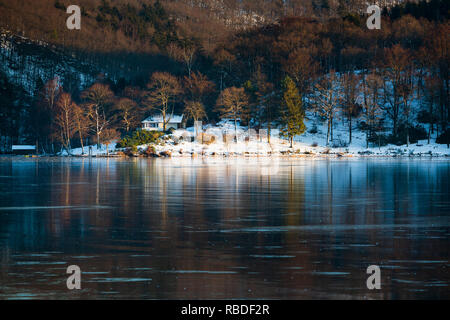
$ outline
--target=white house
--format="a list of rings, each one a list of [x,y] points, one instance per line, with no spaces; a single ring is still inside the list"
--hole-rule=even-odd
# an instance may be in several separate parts
[[[163,131],[163,118],[160,114],[156,116],[151,116],[146,119],[142,121],[143,127],[141,128],[145,130],[156,131]],[[170,115],[166,117],[166,121],[169,121],[166,125],[166,130],[169,130],[170,128],[177,129],[181,128],[181,126],[183,119],[183,115]]]

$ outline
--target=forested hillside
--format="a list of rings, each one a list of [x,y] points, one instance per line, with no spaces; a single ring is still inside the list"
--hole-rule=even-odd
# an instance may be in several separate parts
[[[433,0],[428,2],[393,4],[385,1],[381,30],[369,30],[366,26],[365,1],[302,0],[282,1],[186,0],[172,1],[78,0],[82,10],[82,30],[70,31],[65,26],[67,0],[22,0],[12,1],[0,0],[0,102],[2,149],[6,150],[11,143],[37,143],[47,152],[61,146],[78,145],[89,138],[93,141],[131,134],[142,117],[164,108],[185,113],[188,120],[203,119],[213,122],[230,112],[226,100],[240,100],[238,113],[244,124],[255,128],[275,126],[282,128],[295,119],[313,115],[317,120],[328,124],[328,134],[333,140],[333,128],[338,119],[349,127],[350,143],[352,130],[366,130],[369,142],[402,144],[436,135],[446,142],[450,119],[449,96],[449,40],[448,1]],[[289,110],[287,98],[299,104]],[[70,118],[70,123],[61,122],[62,114]],[[290,138],[299,131],[287,131],[285,136]],[[157,100],[163,91],[166,95],[165,101]],[[304,115],[292,114],[292,109]]]

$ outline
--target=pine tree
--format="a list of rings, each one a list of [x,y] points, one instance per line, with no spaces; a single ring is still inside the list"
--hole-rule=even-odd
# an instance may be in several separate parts
[[[305,113],[302,104],[302,100],[299,92],[293,80],[288,76],[286,76],[282,83],[283,89],[282,101],[281,108],[281,121],[282,127],[281,132],[283,136],[288,138],[290,142],[290,147],[293,148],[293,138],[297,135],[301,135],[306,131],[306,127],[304,121]]]

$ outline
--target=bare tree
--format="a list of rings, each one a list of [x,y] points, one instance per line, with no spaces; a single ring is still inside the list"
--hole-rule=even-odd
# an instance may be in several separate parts
[[[50,138],[52,153],[54,153],[54,143],[53,143],[55,135],[53,134],[55,130],[54,126],[55,122],[53,117],[55,114],[55,104],[61,89],[59,78],[55,77],[47,82],[43,87],[40,93],[40,100],[37,106],[40,110],[36,111],[41,114],[36,118],[40,118],[38,123],[36,123],[38,129],[37,131],[42,133],[45,137],[46,145],[48,144],[48,138]]]
[[[341,106],[343,113],[345,117],[348,121],[349,135],[349,144],[353,143],[352,142],[352,136],[353,118],[357,117],[361,110],[360,104],[358,103],[359,89],[361,77],[354,73],[347,73],[342,75],[340,79],[340,83],[343,93],[340,99]]]
[[[197,101],[187,101],[186,103],[185,101],[185,106],[184,113],[186,117],[186,120],[193,119],[195,123],[198,120],[206,117],[206,114],[204,106],[201,102]]]
[[[309,88],[311,80],[315,73],[318,68],[318,64],[313,60],[312,55],[312,49],[306,48],[299,48],[290,53],[288,58],[284,66],[284,70],[295,80],[298,89],[302,97],[302,101],[305,102],[305,98]]]
[[[206,77],[206,76],[199,72],[195,72],[189,77],[184,77],[184,86],[186,90],[190,100],[200,102],[204,102],[204,98],[215,90],[215,84]]]
[[[363,102],[363,111],[362,115],[366,125],[365,127],[366,135],[366,149],[369,145],[369,140],[373,135],[379,127],[380,122],[382,118],[383,114],[381,107],[382,96],[381,91],[383,85],[383,81],[381,77],[374,72],[373,73],[366,75],[363,80],[363,93],[364,97]]]
[[[411,63],[405,67],[401,81],[399,85],[399,92],[401,96],[403,104],[403,113],[405,117],[406,133],[406,143],[408,147],[410,142],[409,131],[410,127],[411,105],[411,100],[413,99],[414,89],[414,77],[413,64]]]
[[[180,84],[177,78],[168,73],[164,72],[156,72],[152,75],[150,83],[147,86],[149,90],[147,94],[146,104],[152,109],[158,110],[161,114],[163,122],[163,130],[166,131],[166,125],[170,122],[173,112],[173,104],[172,106],[172,111],[169,110],[171,102],[174,103],[176,99],[182,92]]]
[[[329,145],[330,137],[333,141],[333,122],[336,118],[336,114],[339,104],[339,94],[336,89],[336,85],[337,79],[335,72],[332,70],[329,74],[323,77],[315,86],[314,102],[314,106],[320,115],[326,119],[327,123],[327,140],[326,144]]]
[[[90,125],[90,120],[83,110],[79,105],[75,104],[73,106],[73,113],[75,125],[76,133],[78,133],[78,138],[79,136],[80,144],[82,149],[82,153],[84,156],[84,144],[83,140],[86,136],[88,132]]]
[[[101,135],[104,130],[112,123],[113,119],[111,116],[109,108],[113,99],[114,95],[108,85],[97,83],[82,93],[82,97],[85,101],[85,106],[87,109],[87,113],[89,117],[92,121],[94,125],[93,131],[96,136],[97,140],[97,147],[99,150],[100,146]]]
[[[70,94],[62,92],[59,97],[55,105],[55,123],[57,130],[55,133],[57,140],[59,140],[70,156],[71,153],[71,139],[73,136],[76,128],[74,120],[74,111],[75,105],[72,100]]]
[[[424,90],[425,91],[424,98],[426,108],[425,113],[426,113],[425,118],[421,121],[429,124],[428,135],[428,144],[430,144],[431,136],[434,131],[434,126],[436,123],[436,128],[437,130],[438,117],[436,111],[439,99],[439,88],[440,82],[438,77],[431,75],[425,77],[425,81]]]
[[[132,127],[136,127],[139,122],[140,113],[138,109],[137,103],[130,99],[126,98],[120,98],[115,105],[115,110],[117,110],[119,119],[120,119],[121,126],[128,134]]]
[[[247,117],[248,111],[248,97],[243,88],[230,87],[222,91],[217,101],[217,110],[223,118],[228,118],[234,120],[235,132],[235,139],[237,143],[237,120]]]
[[[401,113],[402,97],[401,88],[405,71],[410,63],[411,57],[408,50],[403,48],[399,45],[396,45],[391,48],[385,50],[386,62],[383,87],[384,97],[386,104],[383,104],[383,108],[387,113],[393,122],[393,135],[397,137],[398,126]]]
[[[168,53],[170,57],[177,61],[184,63],[186,67],[188,73],[188,77],[191,77],[192,70],[195,60],[197,49],[193,43],[184,39],[182,47],[172,42],[167,48]]]

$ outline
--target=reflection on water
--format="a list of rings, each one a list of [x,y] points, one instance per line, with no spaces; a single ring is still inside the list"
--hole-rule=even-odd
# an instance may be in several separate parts
[[[261,174],[262,168],[257,159],[159,159],[155,160],[61,159],[14,160],[0,159],[0,299],[63,298],[189,299],[252,298],[298,299],[309,298],[372,298],[379,299],[420,298],[449,298],[450,162],[442,160],[280,160],[276,175]],[[66,287],[66,267],[78,264],[82,271],[82,291],[69,291]],[[382,273],[382,290],[371,291],[366,288],[366,268],[373,264],[380,265]]]

